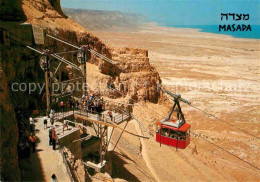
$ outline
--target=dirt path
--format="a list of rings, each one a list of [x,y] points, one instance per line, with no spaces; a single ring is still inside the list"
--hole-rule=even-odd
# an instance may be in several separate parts
[[[67,173],[65,165],[63,164],[63,160],[61,155],[58,149],[54,151],[50,145],[49,147],[49,138],[48,133],[49,133],[48,129],[44,130],[43,123],[43,119],[38,119],[36,123],[36,129],[40,131],[36,133],[36,136],[39,141],[37,144],[36,148],[38,156],[39,157],[42,170],[45,181],[50,181],[52,173],[53,175],[54,173],[57,177],[58,181],[70,181],[70,179]],[[49,121],[47,125],[50,125]]]
[[[152,174],[153,176],[156,180],[157,181],[161,181],[155,170],[152,166],[148,156],[147,153],[146,145],[144,139],[140,138],[141,145],[142,149],[142,152],[141,150],[143,158],[146,164],[146,165]],[[136,129],[138,134],[141,135],[141,131],[140,127],[137,122],[134,122],[135,128]]]

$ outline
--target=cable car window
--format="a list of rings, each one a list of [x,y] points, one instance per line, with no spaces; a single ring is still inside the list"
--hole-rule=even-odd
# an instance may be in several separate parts
[[[178,135],[178,140],[186,140],[186,136],[185,132],[179,132]]]
[[[178,136],[176,131],[172,130],[170,130],[170,138],[171,138],[177,139],[177,135]]]
[[[164,136],[168,137],[169,133],[169,129],[167,128],[162,128],[162,136]]]

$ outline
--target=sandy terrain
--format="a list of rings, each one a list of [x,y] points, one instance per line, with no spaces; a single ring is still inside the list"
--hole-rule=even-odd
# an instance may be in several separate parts
[[[192,131],[198,135],[193,134],[190,146],[184,150],[178,150],[165,146],[161,146],[152,138],[148,140],[141,139],[143,160],[144,159],[155,180],[186,180],[191,181],[198,180],[221,181],[219,180],[232,181],[259,181],[260,145],[260,125],[259,121],[260,115],[260,95],[259,84],[260,64],[259,60],[260,56],[260,40],[241,39],[233,38],[228,36],[197,32],[196,30],[186,29],[177,29],[161,27],[151,25],[133,32],[113,32],[109,31],[105,32],[98,31],[92,32],[97,36],[101,38],[104,42],[113,46],[122,47],[135,47],[148,49],[151,64],[155,66],[159,72],[164,86],[173,92],[181,93],[183,97],[191,101],[193,105],[197,107],[213,114],[234,126],[238,127],[258,137],[258,139],[243,132],[225,123],[208,116],[197,110],[189,106],[183,104],[183,111],[187,120],[192,126]],[[146,104],[150,109],[135,107],[134,114],[140,119],[152,130],[153,126],[157,119],[162,118],[159,114],[164,115],[168,112],[169,107],[164,105]],[[223,150],[224,149],[259,168],[257,169],[240,160]],[[200,138],[202,137],[223,148],[222,150],[204,140]]]

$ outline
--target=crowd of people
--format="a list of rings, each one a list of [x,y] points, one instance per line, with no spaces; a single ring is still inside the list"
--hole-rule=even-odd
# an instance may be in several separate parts
[[[60,106],[60,110],[61,112],[65,112],[65,110],[70,110],[79,109],[79,102],[78,100],[73,98],[74,97],[69,97],[65,103],[62,101],[60,101],[59,106]]]
[[[103,107],[104,103],[103,97],[99,96],[101,95],[93,94],[88,94],[84,95],[83,93],[82,98],[82,109],[85,111],[87,111],[99,113],[103,111]]]
[[[103,111],[104,102],[103,97],[97,94],[90,94],[86,93],[86,96],[84,93],[81,98],[70,97],[66,99],[68,100],[67,101],[61,100],[59,103],[60,112],[63,112],[71,110],[82,110],[86,111],[99,113]]]

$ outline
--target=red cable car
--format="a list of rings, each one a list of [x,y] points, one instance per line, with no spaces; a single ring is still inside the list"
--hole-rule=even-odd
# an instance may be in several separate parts
[[[191,125],[186,123],[184,116],[182,113],[179,101],[186,102],[184,103],[190,104],[190,102],[182,98],[180,94],[174,94],[162,89],[163,91],[174,98],[174,104],[170,112],[166,118],[156,123],[156,141],[160,143],[161,144],[163,144],[177,148],[184,149],[189,145],[190,141],[190,131]],[[177,112],[177,120],[170,119],[173,113],[173,112]],[[175,109],[176,105],[177,107],[175,111]]]
[[[186,123],[185,123],[180,127],[179,128],[174,126],[176,123],[176,121],[175,120],[171,120],[169,121],[164,123],[158,122],[156,123],[159,128],[160,128],[156,133],[156,141],[163,144],[171,146],[177,148],[184,149],[189,145],[190,141],[190,127],[192,126]]]

